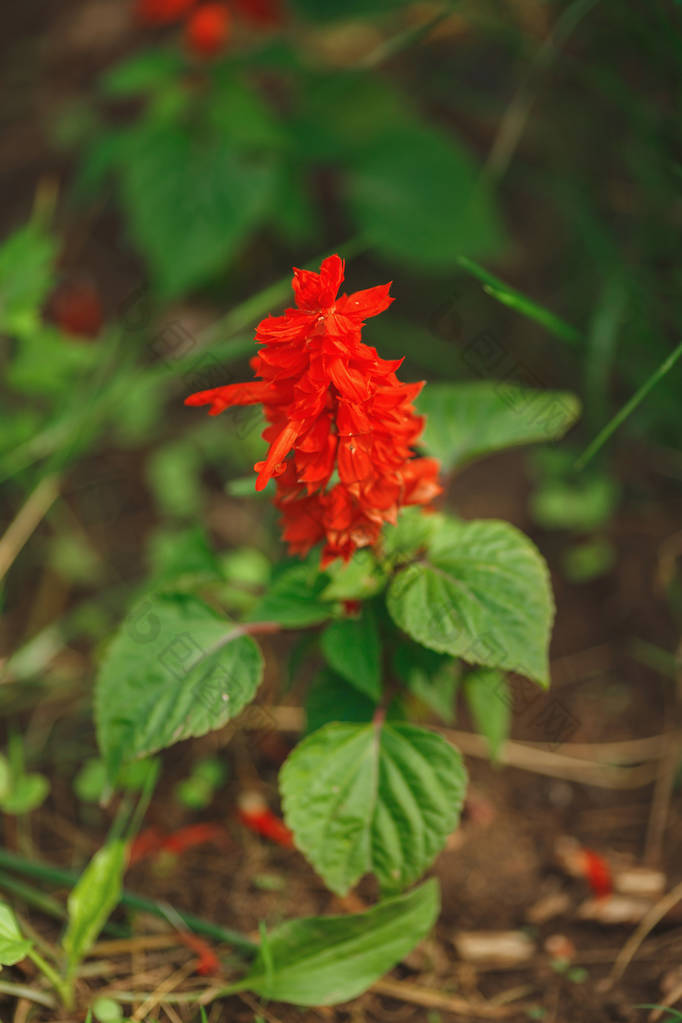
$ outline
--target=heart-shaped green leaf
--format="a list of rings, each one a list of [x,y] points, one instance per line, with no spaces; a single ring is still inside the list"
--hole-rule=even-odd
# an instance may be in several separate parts
[[[344,895],[367,871],[376,873],[383,890],[399,890],[412,882],[429,866],[457,824],[466,786],[466,774],[458,752],[438,734],[404,723],[367,724],[333,723],[308,736],[296,747],[283,766],[280,779],[285,815],[298,846],[333,891]]]
[[[162,593],[145,599],[129,614],[107,652],[97,680],[95,699],[98,741],[112,783],[122,763],[164,748],[185,738],[202,735],[220,727],[233,718],[253,699],[262,677],[262,658],[257,643],[199,599],[186,595]]]
[[[475,664],[517,671],[544,685],[549,683],[548,648],[554,608],[547,566],[534,545],[521,533],[509,524],[494,520],[467,522],[443,519],[431,542],[425,560],[409,566],[396,574],[389,588],[386,604],[396,624],[418,642],[434,650],[460,657]]]

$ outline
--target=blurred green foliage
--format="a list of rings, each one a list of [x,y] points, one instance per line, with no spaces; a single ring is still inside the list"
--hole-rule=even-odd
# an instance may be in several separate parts
[[[353,229],[389,260],[440,271],[453,268],[458,254],[487,255],[496,251],[502,232],[489,190],[477,178],[476,162],[461,140],[427,122],[397,84],[366,71],[313,68],[299,61],[294,50],[281,50],[275,64],[268,48],[243,60],[233,54],[195,80],[189,77],[178,53],[156,50],[138,55],[103,77],[99,125],[94,117],[88,126],[79,188],[87,194],[103,186],[107,176],[114,176],[130,237],[144,257],[159,297],[166,300],[201,284],[236,260],[257,231],[268,229],[293,244],[312,240],[320,229],[325,213],[317,199],[316,179],[329,171],[337,175],[336,198],[345,205]],[[106,127],[107,101],[141,95],[142,109],[127,127]],[[268,101],[258,77],[268,73],[277,77],[277,103]]]

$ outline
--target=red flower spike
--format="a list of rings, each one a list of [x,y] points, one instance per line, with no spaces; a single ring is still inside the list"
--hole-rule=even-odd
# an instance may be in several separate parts
[[[194,5],[197,0],[138,0],[137,7],[137,15],[140,20],[149,24],[160,25],[180,20]]]
[[[193,12],[186,23],[185,36],[187,46],[192,53],[201,57],[211,57],[223,49],[230,35],[231,23],[231,16],[227,7],[221,3],[204,3]]]
[[[344,261],[336,254],[324,260],[318,273],[294,268],[293,287],[297,305],[280,316],[269,316],[257,326],[256,341],[262,346],[251,362],[260,382],[214,388],[187,397],[186,405],[208,404],[213,415],[235,404],[262,403],[269,424],[262,436],[271,444],[266,459],[256,464],[256,490],[262,490],[273,477],[277,483],[276,505],[282,513],[283,533],[292,554],[305,555],[317,543],[323,540],[322,567],[338,557],[348,560],[357,548],[377,544],[384,523],[395,523],[400,506],[428,504],[441,490],[437,480],[439,466],[435,459],[414,457],[413,447],[423,430],[423,419],[415,414],[412,403],[424,384],[401,384],[395,374],[403,359],[384,360],[360,339],[365,320],[384,311],[392,303],[388,284],[336,297],[344,276]],[[339,482],[330,484],[336,470]]]

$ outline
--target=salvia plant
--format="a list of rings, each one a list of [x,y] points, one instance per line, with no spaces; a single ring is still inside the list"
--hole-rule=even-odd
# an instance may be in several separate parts
[[[385,360],[361,338],[366,322],[392,303],[388,284],[339,296],[345,266],[335,254],[324,260],[319,271],[294,270],[295,306],[258,324],[252,382],[222,384],[188,395],[187,406],[206,406],[214,417],[236,406],[258,406],[264,416],[266,449],[256,465],[252,493],[271,491],[289,556],[268,572],[263,593],[243,606],[242,621],[225,614],[225,577],[207,546],[166,558],[166,567],[145,586],[103,655],[95,691],[95,718],[101,761],[91,764],[89,788],[104,800],[123,794],[112,832],[71,892],[59,959],[50,964],[23,933],[9,906],[0,906],[0,959],[9,965],[29,955],[70,1007],[80,964],[120,899],[131,839],[152,796],[160,765],[153,755],[180,741],[222,728],[256,700],[265,665],[257,636],[282,630],[305,631],[305,652],[316,650],[325,663],[311,686],[307,706],[307,733],[282,766],[280,784],[284,816],[294,842],[331,890],[342,896],[367,875],[375,876],[381,898],[362,914],[293,920],[263,934],[259,945],[233,934],[237,949],[253,964],[224,991],[246,990],[302,1005],[347,1001],[402,959],[432,927],[440,909],[436,880],[420,881],[458,823],[466,789],[466,772],[459,753],[440,732],[409,721],[411,708],[426,706],[449,722],[459,688],[495,756],[507,732],[509,696],[505,672],[518,672],[544,687],[548,684],[547,651],[554,608],[547,569],[533,543],[511,525],[498,521],[464,521],[435,510],[448,472],[471,458],[509,444],[559,437],[575,419],[578,404],[569,396],[480,383],[436,386],[422,394],[423,382],[400,381],[402,359]],[[29,339],[41,325],[25,314],[18,324]],[[133,792],[140,793],[137,809],[127,821]],[[149,767],[131,785],[134,765]]]
[[[304,659],[317,670],[307,695],[305,736],[284,762],[279,779],[285,822],[277,831],[300,850],[333,893],[343,896],[369,874],[376,878],[377,901],[363,913],[291,920],[263,933],[258,944],[216,921],[216,928],[245,960],[245,968],[228,987],[211,989],[211,997],[246,989],[264,997],[300,1004],[330,1004],[353,998],[403,958],[431,929],[440,911],[437,881],[422,879],[458,824],[468,781],[460,753],[429,720],[451,722],[459,692],[495,758],[509,727],[509,671],[548,686],[548,648],[554,608],[547,567],[531,541],[510,524],[496,520],[466,521],[438,509],[450,474],[473,459],[512,444],[551,440],[564,434],[579,413],[573,395],[487,381],[432,385],[401,380],[403,359],[385,359],[362,338],[367,323],[392,303],[389,284],[341,295],[345,261],[332,254],[318,270],[294,270],[295,307],[263,319],[256,329],[252,381],[227,382],[188,394],[184,402],[225,418],[205,425],[214,431],[235,429],[235,406],[264,418],[263,446],[248,490],[273,499],[288,554],[275,567],[251,548],[218,560],[203,533],[190,533],[166,550],[101,656],[94,701],[100,760],[87,762],[77,781],[86,799],[118,800],[112,832],[71,890],[61,946],[48,962],[7,905],[0,906],[0,961],[10,965],[29,955],[68,1006],[73,1005],[80,966],[119,901],[131,899],[121,887],[134,838],[159,778],[159,751],[234,723],[251,703],[256,710],[265,661],[258,638],[277,632],[297,632],[288,675],[299,673]],[[9,243],[35,249],[35,287],[9,313],[23,352],[44,327],[33,311],[47,287],[50,247],[36,249],[39,228],[31,225]],[[32,875],[63,884],[72,876],[37,865]],[[248,596],[238,585],[254,583]],[[17,866],[5,852],[4,866]]]
[[[265,661],[257,637],[280,630],[306,631],[324,661],[309,695],[307,734],[286,759],[279,776],[283,810],[295,843],[334,894],[344,895],[367,875],[375,876],[380,896],[373,907],[361,914],[292,920],[263,935],[247,974],[227,987],[302,1005],[341,1002],[358,994],[402,958],[430,931],[440,911],[437,882],[421,880],[458,824],[468,782],[461,755],[439,731],[410,721],[409,707],[426,704],[448,721],[460,688],[494,755],[504,737],[509,704],[506,672],[516,672],[546,687],[553,602],[546,564],[528,537],[501,520],[464,521],[435,509],[446,474],[433,452],[443,452],[446,467],[507,443],[514,418],[516,441],[551,438],[565,432],[578,410],[569,397],[515,389],[495,394],[476,384],[434,389],[433,441],[424,432],[422,385],[399,380],[402,359],[386,360],[361,338],[366,322],[390,305],[389,284],[341,295],[345,262],[336,254],[323,261],[319,272],[294,270],[295,306],[258,324],[252,381],[213,387],[187,395],[186,403],[218,415],[235,406],[258,405],[264,414],[266,451],[255,466],[254,492],[272,492],[288,553],[240,622],[224,614],[210,569],[161,577],[136,601],[104,654],[96,687],[95,712],[106,794],[115,793],[131,764],[179,742],[224,727],[257,698]],[[116,836],[96,855],[71,897],[72,922],[65,938],[67,999],[76,966],[119,897],[125,842]],[[468,409],[469,437],[458,431],[452,403]]]
[[[504,235],[497,185],[510,169],[526,83],[503,118],[484,167],[453,126],[481,114],[480,144],[495,120],[497,73],[483,88],[474,30],[497,23],[487,5],[415,5],[392,38],[379,31],[330,34],[322,48],[318,28],[360,14],[364,22],[406,5],[390,0],[134,0],[131,27],[141,49],[104,71],[87,96],[54,119],[55,140],[81,154],[71,193],[95,220],[112,200],[148,281],[107,317],[95,285],[55,280],[55,269],[69,261],[48,229],[55,198],[49,179],[40,186],[33,217],[0,247],[0,323],[7,394],[2,397],[0,477],[21,506],[0,559],[0,581],[25,540],[60,498],[80,504],[71,486],[114,451],[133,452],[168,532],[154,531],[148,576],[124,580],[105,607],[86,601],[34,636],[2,665],[14,682],[37,681],[65,640],[96,640],[94,715],[99,756],[81,763],[73,785],[86,821],[97,820],[95,802],[113,808],[110,834],[79,875],[0,848],[0,867],[69,891],[67,906],[4,874],[2,889],[64,923],[58,944],[45,942],[6,902],[0,902],[0,966],[32,961],[56,993],[32,989],[38,1003],[76,1007],[83,962],[118,906],[158,914],[192,941],[200,931],[231,947],[221,975],[212,949],[196,973],[217,975],[205,989],[177,994],[205,1021],[208,1001],[242,991],[304,1007],[353,999],[405,958],[439,919],[439,888],[430,871],[458,824],[467,791],[466,768],[446,729],[463,703],[496,760],[509,733],[513,682],[547,689],[554,608],[548,568],[531,540],[506,521],[458,518],[457,472],[474,460],[515,445],[537,444],[530,514],[539,525],[585,535],[565,568],[574,581],[598,577],[614,555],[601,533],[619,498],[618,486],[593,456],[682,356],[668,341],[679,274],[674,252],[679,165],[666,132],[652,161],[652,121],[642,104],[649,67],[675,73],[678,54],[664,9],[596,24],[563,65],[575,136],[556,130],[553,104],[531,104],[534,154],[508,186],[524,211],[530,179],[536,218],[561,245],[561,261],[547,277],[563,284],[551,306],[570,311],[570,323],[473,261],[501,254]],[[282,726],[302,736],[279,770],[283,821],[258,802],[238,809],[256,833],[298,849],[332,894],[344,897],[361,882],[365,911],[291,919],[248,937],[221,920],[206,922],[125,890],[123,880],[169,749],[186,740],[233,729]],[[488,329],[471,334],[452,297],[434,314],[428,274],[472,277],[495,303],[541,327],[582,360],[588,427],[599,431],[584,453],[546,446],[569,431],[580,411],[574,395],[520,386],[510,379],[538,380]],[[282,253],[316,247],[331,213],[350,238],[340,249],[424,274],[418,318],[390,323],[391,284],[344,293],[345,261],[333,254],[293,273],[294,306],[277,315],[290,286],[281,280],[242,300],[256,251],[266,281]],[[0,752],[0,803],[23,850],[31,848],[30,815],[49,796],[49,784],[34,762],[36,742],[12,733]],[[257,522],[271,525],[252,546],[216,554],[201,520],[203,470],[227,481],[229,495],[262,503]],[[168,303],[209,287],[231,309],[222,320],[193,337],[176,321],[155,332]],[[183,808],[204,810],[228,777],[224,759],[212,749],[173,790]],[[49,549],[54,566],[75,584],[100,582],[103,565],[84,531]],[[600,152],[607,121],[618,153],[626,153],[627,203],[609,173],[585,189],[585,153]],[[530,66],[532,87],[595,3],[568,4]],[[670,377],[647,408],[649,427],[670,444],[680,403]],[[493,35],[499,83],[528,48],[503,15]],[[108,991],[80,1013],[100,1023],[124,1018],[134,997]],[[411,358],[425,371],[459,359],[473,380],[425,384],[409,374]],[[95,494],[94,520],[126,481],[127,462]],[[445,29],[465,41],[458,68],[432,44]],[[611,376],[632,395],[608,421]],[[173,401],[184,435],[168,440],[162,410]],[[253,379],[235,383],[227,367],[250,355]],[[292,681],[305,692],[303,714],[290,714]],[[583,973],[556,959],[553,968],[578,985]],[[605,63],[601,33],[624,44]],[[633,235],[632,208],[654,211]],[[401,66],[396,59],[416,42],[430,41]],[[248,453],[249,479],[228,479]],[[631,75],[634,49],[648,59]],[[587,101],[599,116],[581,116]]]

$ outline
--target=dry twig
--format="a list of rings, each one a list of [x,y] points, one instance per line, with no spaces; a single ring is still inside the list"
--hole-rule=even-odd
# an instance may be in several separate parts
[[[651,931],[682,898],[682,883],[680,883],[658,901],[646,915],[617,956],[610,974],[603,983],[603,990],[609,990],[617,981],[621,979],[640,946]]]

